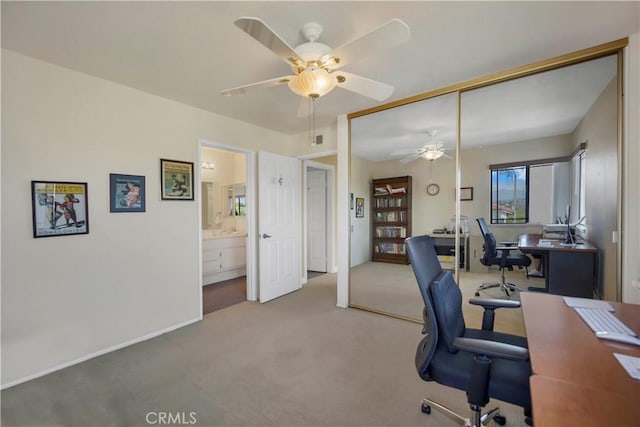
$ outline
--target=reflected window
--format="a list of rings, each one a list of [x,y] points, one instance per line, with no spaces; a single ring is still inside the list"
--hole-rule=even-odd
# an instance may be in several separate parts
[[[579,203],[578,219],[581,219],[586,216],[586,152],[582,151],[579,156],[579,163],[578,161],[579,170],[578,174],[579,180],[579,187],[578,196],[579,200],[578,205]]]
[[[529,218],[529,166],[516,166],[518,167],[500,168],[491,170],[491,224],[524,224],[528,222]]]
[[[238,216],[246,216],[246,203],[245,196],[243,195],[239,195],[235,197],[235,215]]]

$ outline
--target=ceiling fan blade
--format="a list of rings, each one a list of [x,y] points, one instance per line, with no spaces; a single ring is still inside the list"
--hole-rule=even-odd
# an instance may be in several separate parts
[[[417,159],[420,157],[420,154],[416,153],[400,159],[400,163],[401,163],[405,164]]]
[[[249,84],[233,88],[222,90],[220,95],[227,96],[240,95],[252,90],[265,88],[272,87],[288,83],[288,81],[295,76],[284,76],[272,79]]]
[[[411,154],[419,154],[424,150],[421,148],[418,149],[414,148],[412,149],[401,149],[395,150],[390,153],[391,156],[405,156]]]
[[[299,56],[292,47],[283,40],[265,23],[261,19],[253,17],[240,17],[234,21],[236,26],[248,34],[290,65],[294,67],[304,66],[305,62]]]
[[[409,39],[410,33],[408,25],[401,20],[396,18],[389,21],[374,29],[368,33],[352,40],[335,49],[324,57],[329,69],[336,69],[382,50],[392,47],[405,42]],[[331,58],[337,59],[331,62]]]
[[[357,75],[341,71],[337,71],[333,74],[337,80],[337,86],[370,98],[372,98],[378,101],[382,101],[390,97],[394,90],[394,87],[381,82],[376,81]]]

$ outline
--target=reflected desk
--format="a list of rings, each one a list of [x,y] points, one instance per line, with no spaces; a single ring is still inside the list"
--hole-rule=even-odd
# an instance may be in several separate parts
[[[592,298],[596,282],[597,248],[589,242],[578,240],[578,244],[566,245],[563,240],[543,239],[541,234],[524,234],[519,237],[518,247],[521,252],[542,256],[545,276],[545,290],[552,294],[588,298]],[[550,244],[540,244],[541,240]]]
[[[448,234],[450,233],[436,234],[434,233],[429,235],[433,240],[435,249],[439,260],[443,269],[453,270],[455,265],[453,260],[455,255],[455,233]],[[469,233],[462,233],[460,236],[460,241],[459,245],[460,251],[459,266],[460,270],[469,271]]]
[[[640,357],[640,346],[598,339],[574,310],[566,305],[562,297],[532,292],[520,294],[522,311],[528,344],[533,375],[530,380],[534,422],[536,426],[589,425],[615,426],[640,425],[640,381],[632,379],[612,354],[617,353]],[[640,334],[640,305],[608,302],[615,310],[614,314],[636,333]]]

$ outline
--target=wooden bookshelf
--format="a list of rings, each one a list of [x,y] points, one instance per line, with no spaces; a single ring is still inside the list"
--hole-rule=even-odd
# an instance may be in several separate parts
[[[405,264],[409,264],[404,240],[411,235],[411,199],[412,181],[411,176],[405,176],[372,180],[372,202],[371,206],[372,212],[372,261]]]

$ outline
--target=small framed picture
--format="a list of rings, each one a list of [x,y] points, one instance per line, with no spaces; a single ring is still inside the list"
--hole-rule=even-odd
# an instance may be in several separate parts
[[[34,238],[82,234],[88,234],[89,230],[88,215],[88,192],[87,183],[83,182],[39,181],[31,181],[32,203],[33,233]]]
[[[460,200],[463,201],[469,201],[473,200],[473,187],[461,187],[460,192]]]
[[[163,159],[160,159],[161,179],[161,200],[194,200],[194,164],[191,162],[187,162]]]
[[[145,181],[145,176],[117,174],[110,174],[110,212],[114,213],[123,212],[145,212],[145,202],[146,198]]]
[[[364,216],[364,198],[356,198],[355,207],[356,205],[356,218],[363,218]]]

